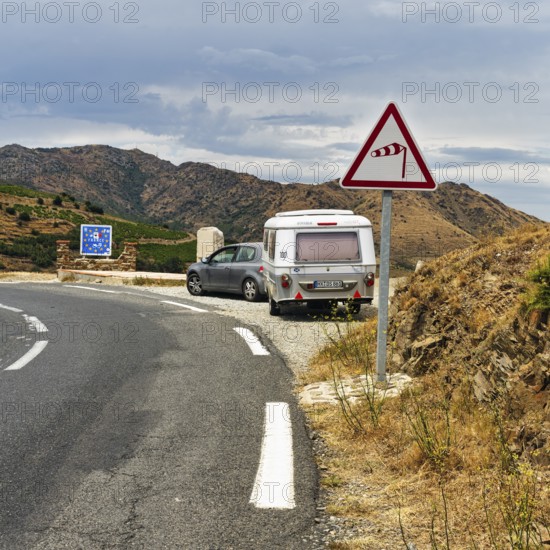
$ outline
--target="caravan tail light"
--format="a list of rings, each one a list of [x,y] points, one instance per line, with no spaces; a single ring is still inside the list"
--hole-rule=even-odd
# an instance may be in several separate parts
[[[283,274],[281,277],[281,284],[283,288],[289,288],[291,285],[291,281],[292,283],[290,276],[287,274]]]
[[[364,280],[367,286],[370,287],[374,285],[375,279],[375,274],[371,272],[368,272]]]

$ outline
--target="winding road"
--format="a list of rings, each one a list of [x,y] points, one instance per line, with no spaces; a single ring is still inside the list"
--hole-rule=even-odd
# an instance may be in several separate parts
[[[119,287],[25,283],[0,286],[0,499],[0,547],[13,549],[202,548],[308,548],[307,538],[314,525],[317,478],[304,420],[292,394],[292,375],[270,343],[235,320],[181,300],[167,300],[161,296]]]

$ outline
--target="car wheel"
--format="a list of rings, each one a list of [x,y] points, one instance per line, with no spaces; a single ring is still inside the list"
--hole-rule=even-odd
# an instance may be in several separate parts
[[[270,315],[275,316],[279,316],[281,313],[281,308],[271,297],[269,300],[269,311]]]
[[[195,273],[192,274],[187,277],[187,288],[190,294],[196,296],[201,296],[205,294],[205,292],[202,287],[202,282],[199,275]]]
[[[243,283],[242,288],[242,292],[245,299],[250,302],[254,302],[259,300],[260,296],[258,285],[254,279],[248,278]]]

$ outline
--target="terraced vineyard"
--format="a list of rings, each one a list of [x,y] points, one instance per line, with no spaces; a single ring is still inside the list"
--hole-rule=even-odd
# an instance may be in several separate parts
[[[194,237],[186,232],[132,221],[106,214],[101,206],[88,202],[81,203],[74,197],[65,193],[52,194],[12,185],[0,184],[0,270],[54,270],[56,255],[56,239],[69,239],[73,250],[79,250],[79,240],[80,224],[96,224],[111,225],[113,229],[113,256],[117,256],[122,250],[124,242],[133,241],[140,243],[138,259],[138,269],[145,269],[149,271],[163,271],[180,272],[184,270],[186,264],[194,261],[196,247]]]

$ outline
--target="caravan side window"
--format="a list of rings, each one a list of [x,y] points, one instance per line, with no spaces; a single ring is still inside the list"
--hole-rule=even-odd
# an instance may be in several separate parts
[[[274,230],[269,230],[268,245],[268,255],[269,259],[274,260],[275,256],[276,237],[276,233],[278,233]]]
[[[355,261],[360,260],[358,237],[357,232],[336,232],[326,233],[312,232],[310,233],[299,233],[296,238],[297,250],[297,261],[306,262],[341,261]]]

